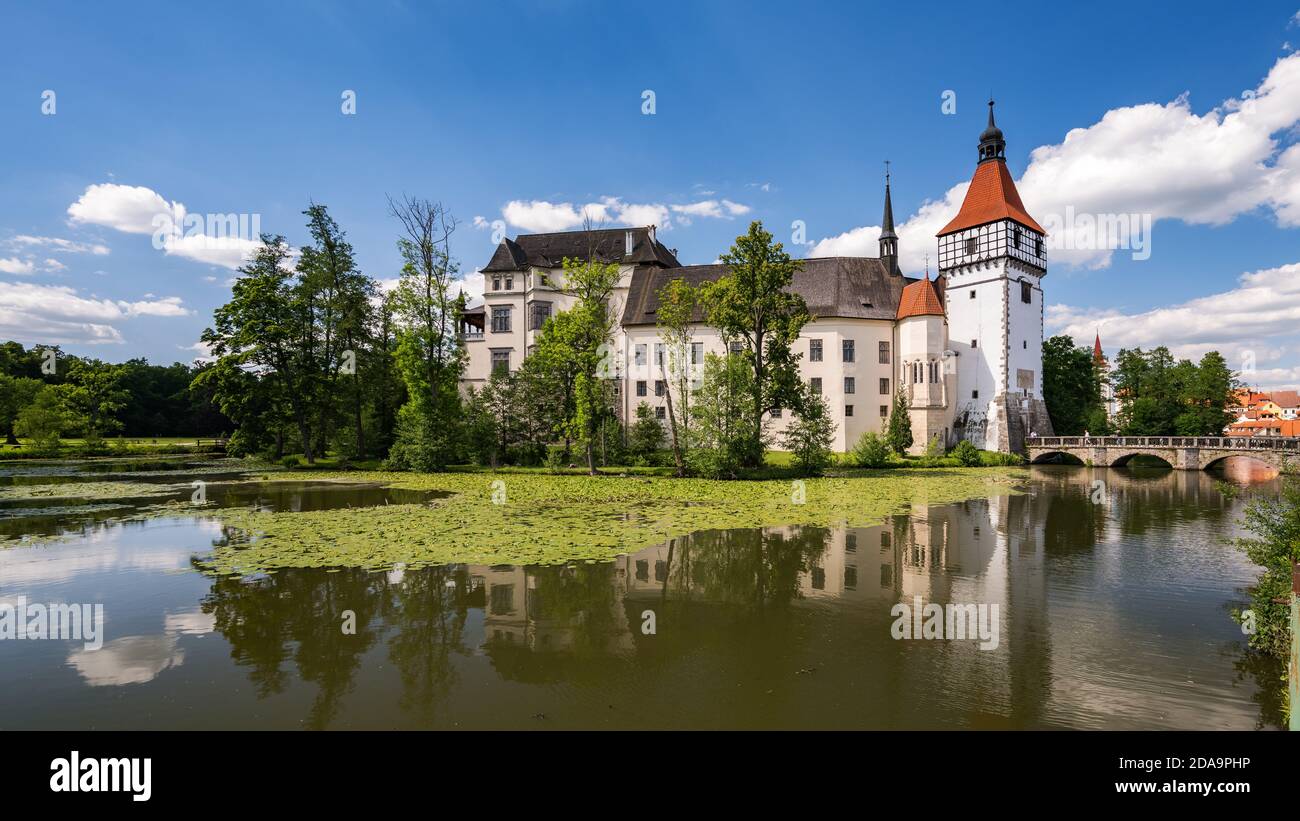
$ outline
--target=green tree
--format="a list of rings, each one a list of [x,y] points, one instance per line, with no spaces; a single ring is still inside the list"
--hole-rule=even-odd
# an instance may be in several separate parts
[[[125,371],[124,366],[107,364],[98,360],[70,358],[67,368],[67,384],[70,388],[67,393],[66,399],[69,410],[81,421],[85,438],[90,442],[99,440],[104,433],[118,429],[121,423],[116,419],[116,413],[126,406],[129,394],[120,387]]]
[[[1106,432],[1096,424],[1099,418],[1104,420],[1105,416],[1101,393],[1101,380],[1105,378],[1094,362],[1092,351],[1088,348],[1075,345],[1072,338],[1067,335],[1057,335],[1043,342],[1043,387],[1044,397],[1054,430],[1059,435],[1081,435],[1086,430],[1096,435]]]
[[[1241,524],[1249,535],[1237,540],[1237,546],[1254,562],[1263,568],[1263,572],[1251,592],[1256,629],[1248,640],[1251,647],[1285,659],[1290,650],[1289,607],[1293,568],[1300,559],[1300,481],[1287,478],[1278,496],[1259,496],[1248,504]],[[1300,709],[1300,705],[1291,705],[1291,709]]]
[[[678,477],[684,476],[686,468],[686,455],[690,446],[690,402],[693,365],[700,364],[693,361],[693,346],[694,324],[697,318],[699,292],[680,277],[669,281],[658,293],[657,323],[667,348],[667,359],[671,374],[664,372],[664,363],[660,362],[661,374],[667,386],[666,394],[670,439]]]
[[[792,290],[794,276],[802,267],[803,262],[792,258],[756,220],[720,259],[729,271],[722,278],[702,285],[700,301],[709,324],[718,329],[725,342],[740,341],[743,346],[743,356],[751,371],[748,433],[749,439],[743,443],[742,465],[756,467],[762,464],[764,416],[776,408],[786,407],[798,412],[804,395],[798,369],[799,355],[792,350],[803,326],[812,319],[803,298]]]
[[[34,401],[43,386],[41,379],[19,376],[15,377],[0,371],[0,424],[6,435],[6,444],[11,445],[19,444],[15,434],[14,426],[20,412]]]
[[[309,464],[315,463],[315,399],[318,395],[319,366],[314,354],[317,338],[310,293],[296,287],[288,264],[290,250],[283,236],[265,234],[251,261],[239,269],[230,301],[215,310],[213,327],[205,330],[202,337],[219,364],[226,365],[221,374],[229,377],[231,367],[251,371],[267,383],[267,395],[280,399],[299,436],[304,455]],[[241,388],[240,380],[205,377],[203,382],[214,391],[215,400],[224,410],[235,407],[238,400],[223,393]],[[267,419],[253,417],[265,425]]]
[[[796,466],[806,475],[818,475],[834,462],[831,446],[836,428],[824,397],[817,394],[808,394],[800,404],[802,409],[782,433],[781,443],[792,455]]]
[[[695,473],[710,477],[733,477],[743,467],[757,440],[760,453],[766,447],[765,434],[761,427],[755,428],[757,416],[752,412],[756,395],[753,389],[753,369],[742,354],[708,354],[705,358],[702,380],[692,408],[695,444],[689,455],[690,466]]]
[[[907,398],[900,387],[895,394],[887,426],[886,439],[893,451],[901,456],[914,444]]]
[[[612,416],[612,380],[619,375],[611,340],[615,321],[610,305],[619,276],[618,264],[601,262],[596,253],[593,234],[592,246],[585,259],[564,258],[561,291],[574,299],[573,307],[552,317],[543,330],[543,337],[552,336],[548,360],[556,355],[572,373],[573,414],[566,426],[569,434],[581,442],[586,452],[588,472],[596,474],[595,452],[599,434],[606,420]],[[562,352],[554,351],[557,346],[568,349]]]
[[[1221,435],[1225,427],[1232,422],[1232,415],[1227,409],[1240,384],[1220,353],[1215,350],[1205,353],[1185,384],[1184,409],[1175,420],[1175,430],[1182,436],[1214,436]]]
[[[465,305],[456,289],[460,266],[451,255],[450,242],[458,222],[438,202],[408,197],[400,201],[390,200],[390,210],[403,229],[397,245],[403,262],[400,278],[390,300],[397,328],[396,358],[408,399],[401,412],[393,458],[438,467],[453,459],[458,446],[457,433],[461,405],[457,386],[465,368],[466,355],[456,329]]]
[[[664,435],[663,425],[654,416],[651,408],[646,402],[640,402],[635,412],[635,421],[629,431],[628,449],[640,465],[652,465],[662,443]]]
[[[54,453],[58,451],[60,439],[64,432],[84,424],[69,407],[70,386],[66,385],[46,385],[37,392],[33,400],[19,412],[14,426],[18,435],[32,440],[33,448],[40,453]]]

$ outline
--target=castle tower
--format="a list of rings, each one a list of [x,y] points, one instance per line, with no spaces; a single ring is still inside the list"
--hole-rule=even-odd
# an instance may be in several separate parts
[[[1042,394],[1043,293],[1041,283],[1046,273],[1045,231],[1024,207],[1005,161],[1005,139],[994,118],[993,101],[989,101],[988,125],[980,136],[977,167],[957,216],[938,233],[939,271],[946,283],[950,346],[956,356],[957,387],[955,428],[958,437],[971,440],[977,447],[1006,452],[1023,452],[1026,436],[1052,434]]]

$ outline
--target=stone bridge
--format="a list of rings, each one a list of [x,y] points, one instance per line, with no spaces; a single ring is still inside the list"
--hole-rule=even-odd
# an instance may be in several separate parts
[[[1300,437],[1246,437],[1110,436],[1064,437],[1051,436],[1026,439],[1028,456],[1031,463],[1040,463],[1057,454],[1066,454],[1093,466],[1120,467],[1126,465],[1135,455],[1154,456],[1178,470],[1203,470],[1230,456],[1246,456],[1268,464],[1283,473],[1300,473]]]

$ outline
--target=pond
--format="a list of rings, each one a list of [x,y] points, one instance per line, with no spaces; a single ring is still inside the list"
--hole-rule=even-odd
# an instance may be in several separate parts
[[[700,532],[605,562],[549,566],[455,564],[416,570],[285,569],[244,578],[203,574],[195,563],[239,535],[204,512],[159,510],[135,521],[115,515],[52,521],[37,510],[6,517],[8,531],[73,529],[64,541],[0,548],[0,602],[103,602],[106,625],[101,649],[90,650],[77,641],[0,641],[0,729],[41,728],[1177,728],[1273,728],[1279,726],[1280,666],[1251,655],[1230,610],[1244,606],[1257,569],[1229,544],[1245,493],[1276,492],[1276,479],[1236,467],[1224,474],[1053,466],[1030,469],[1023,492],[905,510],[876,526],[853,528],[792,527]],[[386,487],[265,483],[250,474],[247,481],[207,486],[212,503],[306,510],[338,505],[421,503]],[[900,603],[985,606],[994,640],[898,638]],[[189,499],[189,474],[173,480]],[[1225,495],[1224,481],[1243,490]]]

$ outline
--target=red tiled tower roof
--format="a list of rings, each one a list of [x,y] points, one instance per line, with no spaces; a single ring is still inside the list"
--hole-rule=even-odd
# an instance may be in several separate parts
[[[933,282],[928,277],[909,284],[903,288],[896,318],[900,320],[907,317],[932,315],[945,316],[944,307]]]
[[[1105,360],[1098,332],[1095,339],[1093,353],[1094,361],[1099,363]]]
[[[1027,212],[1004,161],[999,159],[979,163],[957,216],[938,233],[941,235],[1004,219],[1010,219],[1040,233],[1047,233]]]

